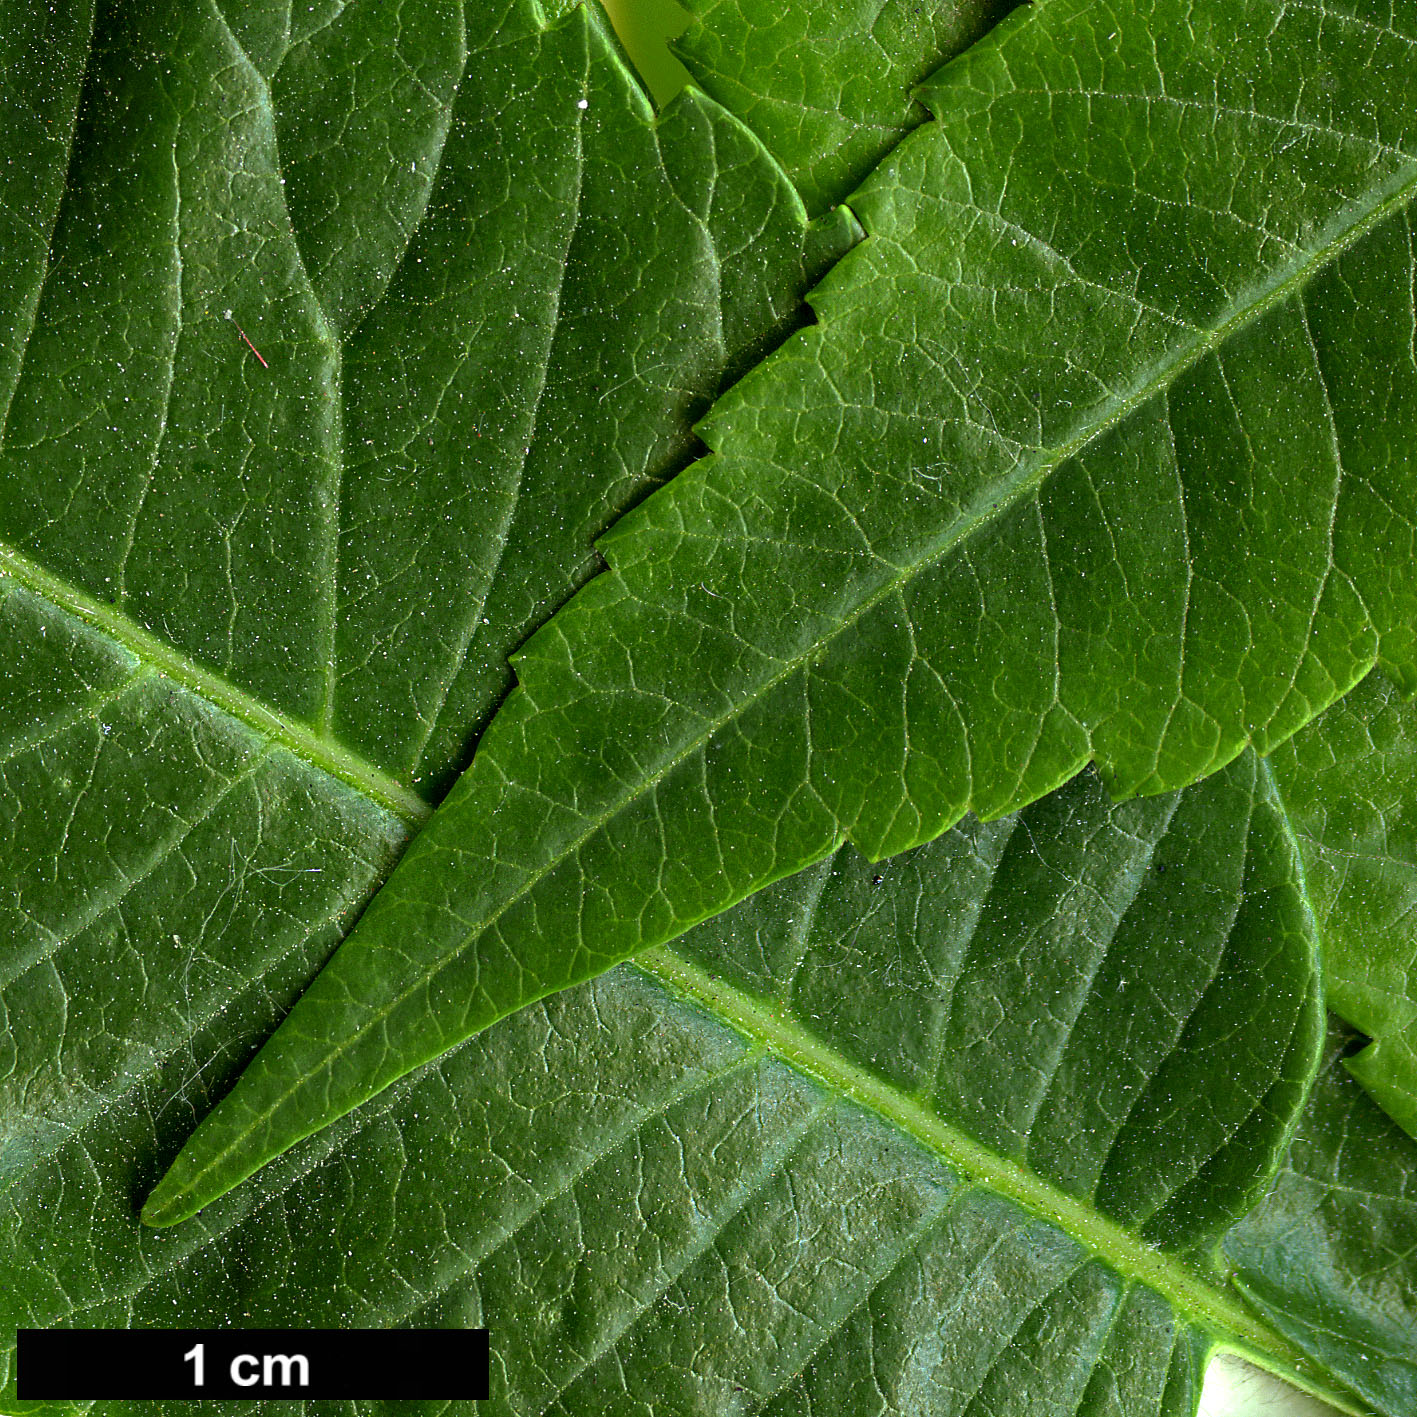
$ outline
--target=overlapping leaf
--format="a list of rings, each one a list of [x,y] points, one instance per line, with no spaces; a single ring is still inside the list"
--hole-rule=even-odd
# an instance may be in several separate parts
[[[159,1231],[137,1226],[133,1206],[212,1089],[220,1090],[300,982],[313,950],[286,959],[109,1105],[97,1108],[16,1172],[0,1200],[0,1299],[7,1331],[22,1324],[492,1325],[495,1414],[673,1411],[1062,1414],[1095,1408],[1125,1417],[1192,1417],[1207,1353],[1222,1340],[1360,1411],[1327,1374],[1239,1304],[1203,1253],[1254,1198],[1285,1146],[1320,1046],[1315,940],[1283,820],[1263,769],[1249,756],[1197,789],[1114,808],[1091,774],[1009,821],[967,824],[879,870],[849,849],[630,966],[511,1017],[321,1133],[184,1226]],[[399,823],[344,787],[311,792],[309,830],[352,839],[394,847]],[[174,1008],[197,1024],[214,994],[207,975]],[[350,895],[378,873],[374,861],[349,875]]]
[[[1359,680],[1376,658],[1413,683],[1413,431],[1417,418],[1410,200],[1417,185],[1417,14],[1262,3],[1197,16],[1179,0],[1125,10],[1059,1],[1011,18],[924,89],[940,118],[906,139],[851,200],[870,234],[813,298],[823,323],[800,333],[720,402],[701,430],[716,451],[624,518],[599,543],[613,569],[590,583],[516,658],[521,685],[483,739],[475,761],[344,947],[170,1174],[149,1210],[156,1222],[185,1216],[283,1148],[492,1020],[680,931],[850,840],[875,858],[930,839],[970,810],[988,819],[1040,797],[1095,759],[1114,793],[1159,792],[1217,770],[1249,744],[1268,751]]]
[[[177,1143],[302,988],[454,768],[506,679],[492,640],[512,641],[589,571],[588,536],[683,455],[694,408],[790,321],[804,266],[801,214],[741,129],[695,99],[653,130],[594,26],[501,15],[506,53],[466,55],[460,7],[323,7],[306,15],[258,5],[102,13],[81,116],[53,127],[38,176],[68,162],[68,180],[17,182],[29,235],[56,227],[48,273],[37,243],[16,334],[22,357],[4,511],[26,551],[3,553],[4,918],[21,945],[2,959],[0,1204],[5,1329],[21,1322],[477,1322],[496,1308],[519,1317],[499,1356],[499,1402],[515,1411],[773,1400],[781,1411],[850,1400],[859,1411],[985,1406],[1190,1413],[1204,1356],[1217,1333],[1344,1401],[1327,1372],[1235,1302],[1195,1251],[1247,1205],[1284,1142],[1313,1056],[1313,938],[1268,780],[1249,758],[1182,797],[1111,809],[1088,778],[1014,822],[966,826],[877,873],[849,851],[644,961],[657,982],[623,970],[511,1019],[297,1150],[187,1228],[143,1231],[133,1209]],[[554,130],[585,138],[562,276],[549,235],[567,204],[527,202],[516,221],[480,222],[465,187],[532,172],[557,192]],[[83,27],[6,53],[47,65],[61,109],[83,69]],[[611,223],[646,205],[671,234],[644,272]],[[720,321],[738,336],[659,343],[654,279],[667,307],[697,334]],[[776,1337],[768,1353],[711,1319],[751,1313]],[[475,478],[459,487],[454,462],[505,416]],[[222,312],[241,316],[274,372],[268,387]],[[339,593],[311,599],[338,526]],[[467,540],[469,561],[433,569],[446,527]],[[546,430],[578,456],[533,476]],[[335,652],[312,669],[297,662],[315,627]],[[385,494],[405,515],[349,523]],[[470,590],[487,602],[460,661]],[[249,318],[273,289],[277,339]],[[620,398],[639,439],[598,418]],[[490,276],[533,273],[512,301]],[[519,231],[523,265],[495,266]],[[427,378],[447,373],[428,422]]]
[[[1326,996],[1329,1007],[1368,1036],[1372,1044],[1345,1064],[1387,1112],[1417,1138],[1417,868],[1417,821],[1417,705],[1380,674],[1372,675],[1350,695],[1273,755],[1272,767],[1305,861],[1308,895],[1320,924],[1324,945]]]
[[[1348,1065],[1390,1112],[1417,1136],[1417,929],[1409,921],[1412,899],[1407,882],[1417,857],[1406,819],[1415,788],[1406,697],[1379,673],[1346,701],[1350,711],[1328,713],[1271,759],[1305,850],[1311,897],[1325,936],[1329,1006],[1379,1042]],[[853,103],[878,104],[903,96],[973,22],[966,12],[872,4],[864,14],[812,2],[766,10],[721,0],[697,0],[694,23],[677,46],[703,86],[750,120],[809,194],[834,171],[844,142],[871,154],[870,166],[905,134],[905,120],[876,134]],[[850,184],[837,184],[828,195],[843,199]],[[910,117],[924,118],[924,109],[915,104]]]

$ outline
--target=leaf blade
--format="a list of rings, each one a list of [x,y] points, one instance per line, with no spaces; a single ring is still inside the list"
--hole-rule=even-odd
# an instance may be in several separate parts
[[[820,319],[737,385],[699,427],[714,452],[624,517],[597,543],[609,564],[516,657],[519,681],[464,777],[339,956],[197,1141],[153,1212],[159,1215],[219,1151],[242,1170],[502,1014],[661,941],[850,840],[874,857],[910,848],[971,812],[992,818],[1047,793],[1094,759],[1116,793],[1156,792],[1216,771],[1245,747],[1272,748],[1360,679],[1376,658],[1409,675],[1412,598],[1379,548],[1412,540],[1407,460],[1387,443],[1350,469],[1338,433],[1354,421],[1373,357],[1361,331],[1380,326],[1388,343],[1413,322],[1408,208],[1417,185],[1417,138],[1402,125],[1412,35],[1399,27],[1324,26],[1310,11],[1218,17],[1194,43],[1181,10],[1161,2],[1143,20],[1055,4],[1018,17],[923,89],[942,117],[905,140],[852,202],[870,233],[812,297]],[[1085,140],[1090,113],[1139,108],[1121,156]],[[1336,81],[1309,109],[1302,62],[1318,45]],[[1291,133],[1303,156],[1272,172],[1255,133]],[[1132,215],[1114,222],[1116,173],[1131,164]],[[1380,111],[1365,88],[1375,45],[1388,64]],[[1192,178],[1192,149],[1202,129],[1217,170]],[[1381,372],[1396,389],[1417,387],[1411,363]],[[1084,70],[1070,56],[1079,31],[1091,36]],[[882,304],[901,326],[881,337]],[[1220,182],[1229,205],[1204,200]]]
[[[49,273],[51,241],[78,118],[83,69],[93,26],[93,7],[81,5],[58,12],[28,13],[5,31],[0,56],[0,100],[4,105],[6,129],[18,139],[4,172],[0,208],[4,213],[6,246],[16,263],[0,311],[0,325],[19,339],[6,342],[0,376],[6,422],[42,286]]]

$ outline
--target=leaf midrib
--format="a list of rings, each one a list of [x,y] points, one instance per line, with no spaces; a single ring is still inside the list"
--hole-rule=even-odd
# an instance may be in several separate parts
[[[678,751],[593,818],[583,832],[529,876],[497,910],[481,920],[461,946],[419,978],[420,985],[448,960],[460,953],[559,865],[647,790],[655,786],[748,709],[804,667],[823,656],[824,650],[873,610],[1037,490],[1052,473],[1157,395],[1166,391],[1200,361],[1301,288],[1319,270],[1329,264],[1390,215],[1404,208],[1417,190],[1417,162],[1409,176],[1393,193],[1377,201],[1300,265],[1271,284],[1209,333],[1198,337],[1140,387],[1121,399],[1102,417],[1059,446],[1050,457],[1022,469],[981,494],[973,509],[964,513],[921,554],[863,600],[836,628],[803,651],[778,661],[781,667],[758,683],[721,714],[713,718]],[[1217,771],[1242,752],[1250,739],[1246,736],[1225,759],[1209,762],[1207,771]],[[873,237],[869,234],[843,261],[853,260]],[[612,550],[610,575],[617,575]],[[519,686],[512,698],[525,693]],[[843,839],[853,840],[847,828]]]
[[[706,725],[660,767],[627,790],[587,824],[585,830],[533,872],[454,949],[437,960],[363,1026],[348,1036],[336,1053],[344,1051],[474,942],[553,870],[634,801],[683,763],[744,711],[814,659],[886,599],[1037,490],[1051,473],[1155,396],[1169,388],[1194,365],[1289,296],[1391,214],[1403,208],[1417,187],[1417,166],[1385,197],[1377,193],[1349,224],[1263,288],[1209,333],[1201,334],[1132,391],[1034,465],[1022,467],[1000,486],[990,489],[917,557],[870,595],[830,633],[792,657]],[[282,714],[181,655],[154,636],[20,555],[0,545],[0,571],[8,570],[50,598],[113,635],[133,651],[329,773],[379,801],[411,825],[420,825],[432,811],[422,798],[350,750]],[[230,1151],[229,1146],[207,1165],[207,1172]],[[266,1110],[268,1114],[291,1094],[289,1089]],[[1229,757],[1244,750],[1241,740]],[[1225,763],[1211,762],[1212,772]]]
[[[416,829],[434,810],[419,794],[335,739],[260,700],[180,652],[121,612],[49,571],[11,547],[0,542],[0,575],[5,575],[109,637],[146,664],[324,772],[351,787]]]
[[[1119,1224],[1017,1162],[989,1148],[821,1040],[791,1016],[733,986],[666,947],[653,947],[634,957],[632,963],[676,996],[687,1000],[783,1062],[812,1077],[835,1094],[870,1111],[957,1170],[969,1184],[999,1194],[1059,1229],[1127,1280],[1153,1289],[1180,1315],[1212,1335],[1223,1348],[1234,1351],[1353,1417],[1367,1417],[1367,1410],[1327,1372],[1224,1291],[1208,1286],[1177,1257],[1152,1247]]]
[[[636,963],[648,973],[770,1049],[776,1055],[882,1116],[977,1180],[1055,1224],[1128,1277],[1148,1285],[1214,1333],[1270,1368],[1279,1354],[1283,1376],[1348,1412],[1361,1412],[1346,1395],[1315,1384],[1308,1361],[1275,1332],[1222,1295],[1209,1290],[1177,1262],[1150,1249],[1125,1230],[933,1116],[806,1033],[661,946],[638,956]],[[1417,184],[1413,175],[1385,197],[1378,198],[1348,226],[1209,333],[1199,337],[1138,388],[1040,462],[1021,469],[980,502],[807,652],[793,658],[674,758],[655,780],[694,752],[749,705],[820,654],[823,648],[922,572],[1035,491],[1056,469],[1184,375],[1190,368],[1285,299],[1410,199]],[[0,571],[115,640],[156,669],[416,827],[432,810],[421,797],[356,753],[249,694],[185,656],[141,626],[10,548],[0,543]],[[643,786],[625,795],[564,854],[569,854],[638,795]]]

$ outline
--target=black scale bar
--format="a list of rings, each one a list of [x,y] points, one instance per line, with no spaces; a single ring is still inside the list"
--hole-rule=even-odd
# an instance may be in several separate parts
[[[26,1401],[169,1400],[220,1398],[399,1400],[475,1400],[489,1397],[490,1368],[489,1337],[487,1329],[292,1330],[280,1329],[162,1330],[20,1329],[17,1350],[17,1397]]]

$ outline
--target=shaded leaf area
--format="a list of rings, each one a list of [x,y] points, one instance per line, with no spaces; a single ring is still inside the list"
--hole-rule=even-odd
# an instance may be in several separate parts
[[[5,164],[0,165],[0,248],[7,252],[8,278],[0,287],[0,412],[7,406],[23,351],[24,333],[32,324],[54,225],[63,193],[93,22],[93,4],[74,3],[59,7],[25,7],[0,28],[0,128],[7,136]]]
[[[252,826],[187,836],[106,924],[113,965],[66,974],[59,955],[6,991],[49,1044],[10,1061],[4,1116],[29,1128],[0,1192],[0,1325],[491,1325],[495,1413],[702,1412],[1192,1416],[1206,1358],[1217,1335],[1331,1394],[1342,1391],[1211,1279],[1202,1255],[1250,1204],[1282,1154],[1321,1044],[1313,933],[1273,799],[1250,758],[1182,795],[1113,807],[1090,774],[1011,821],[963,826],[879,871],[849,849],[644,959],[508,1018],[303,1143],[184,1227],[140,1226],[135,1206],[213,1095],[224,1089],[319,959],[296,928],[235,978],[218,971],[225,926],[258,876],[279,869],[304,893],[315,865],[333,916],[372,884],[402,831],[390,814],[307,768],[302,857],[262,805],[292,790],[290,772],[255,770],[225,796]],[[140,925],[145,899],[176,900],[185,883],[191,914],[212,922],[200,954],[149,957],[146,988],[124,987],[128,920]],[[77,1102],[92,1017],[116,1036],[152,1037],[150,1064]],[[87,736],[121,764],[126,726]],[[264,751],[255,735],[230,722],[231,753]],[[126,693],[132,666],[116,663],[98,691]],[[180,689],[170,718],[210,712]],[[41,1014],[41,975],[64,1005]],[[69,623],[66,661],[88,637]],[[6,1411],[44,1410],[16,1401],[7,1376]]]
[[[715,451],[626,515],[597,544],[609,563],[515,658],[519,681],[442,809],[269,1047],[185,1154],[153,1215],[178,1216],[397,1077],[506,1013],[665,940],[850,841],[875,858],[927,841],[970,812],[991,819],[1039,798],[1095,760],[1114,796],[1163,792],[1216,771],[1250,745],[1270,751],[1380,662],[1405,685],[1414,682],[1412,436],[1417,410],[1410,199],[1417,180],[1417,13],[1259,5],[1196,18],[1183,0],[1121,11],[1057,0],[1009,23],[946,68],[928,90],[940,118],[906,138],[851,201],[869,233],[813,294],[822,323],[800,332],[722,398],[699,430]]]
[[[717,391],[801,319],[800,291],[851,235],[844,216],[809,235],[800,202],[755,138],[703,95],[686,95],[656,120],[599,18],[564,4],[547,21],[529,0],[422,0],[396,6],[366,0],[346,5],[104,5],[67,172],[63,144],[36,149],[35,197],[63,185],[50,259],[43,243],[6,245],[6,285],[39,291],[31,320],[8,329],[0,513],[0,569],[92,620],[118,641],[324,766],[411,810],[442,793],[511,680],[505,656],[596,568],[592,538],[696,449],[690,425]]]
[[[901,138],[927,120],[930,113],[912,92],[921,81],[984,35],[1019,0],[953,0],[923,5],[912,0],[860,0],[832,5],[803,0],[767,7],[738,0],[684,0],[694,22],[670,46],[705,90],[751,125],[789,174],[811,211],[820,211],[844,200]]]
[[[1377,671],[1349,695],[1276,752],[1269,761],[1305,862],[1308,896],[1321,927],[1327,1006],[1374,1041],[1344,1063],[1390,1115],[1417,1137],[1417,705]]]
[[[1335,1044],[1287,1159],[1265,1201],[1225,1239],[1225,1249],[1243,1291],[1272,1324],[1388,1417],[1405,1417],[1417,1408],[1417,1144],[1374,1104],[1348,1074],[1359,1040],[1345,1030],[1335,1030]]]

